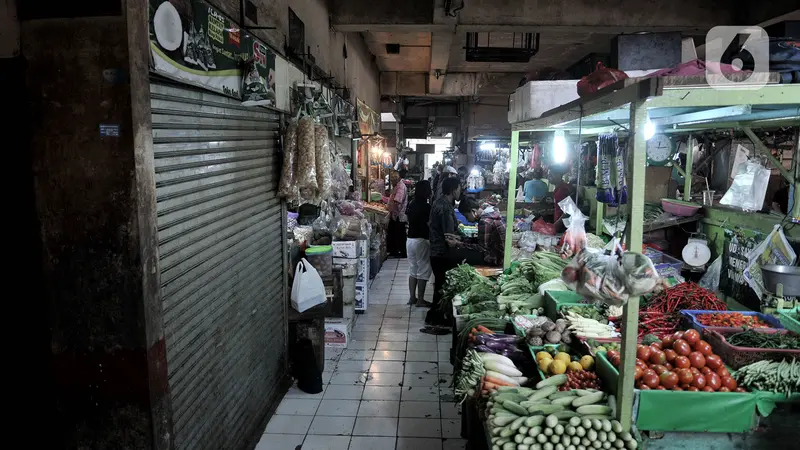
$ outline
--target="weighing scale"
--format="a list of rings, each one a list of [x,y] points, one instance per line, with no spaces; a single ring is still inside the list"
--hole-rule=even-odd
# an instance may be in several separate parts
[[[700,233],[692,233],[689,238],[686,245],[682,251],[682,257],[684,262],[689,266],[689,270],[696,272],[705,272],[707,263],[708,263],[711,257],[711,253],[706,236]]]

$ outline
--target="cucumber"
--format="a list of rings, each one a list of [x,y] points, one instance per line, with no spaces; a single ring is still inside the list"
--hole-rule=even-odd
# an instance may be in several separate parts
[[[499,445],[495,444],[492,446],[492,450],[502,450],[502,449]]]
[[[556,424],[554,428],[554,432],[556,435],[563,436],[565,430],[564,429],[563,425],[559,424]]]
[[[592,425],[590,420],[586,418],[583,418],[581,424],[581,426],[587,430],[591,429]]]
[[[573,426],[573,427],[577,427],[580,426],[581,422],[581,419],[577,417],[573,417],[569,419],[569,424]]]
[[[502,416],[498,416],[493,419],[492,424],[499,427],[504,427],[508,425],[518,418],[518,416],[508,415],[504,415]]]
[[[612,446],[611,442],[607,441],[606,441],[602,443],[602,448],[608,450],[606,449],[610,449]]]
[[[561,440],[561,436],[558,435],[554,433],[551,437],[550,435],[550,442],[554,444],[559,444]]]
[[[576,435],[581,438],[583,438],[586,434],[586,428],[582,426],[578,427],[576,427]]]
[[[574,399],[572,406],[577,408],[577,407],[594,404],[599,402],[603,400],[605,394],[602,392],[595,392],[584,396],[580,396]]]
[[[598,439],[603,442],[607,441],[607,437],[608,437],[606,432],[601,430],[601,431],[598,432]]]
[[[592,415],[587,415],[581,416],[585,419],[602,421],[603,420],[609,420],[613,417],[606,415],[590,414]],[[597,429],[602,429],[602,423],[599,428]]]
[[[592,447],[596,449],[600,449],[602,446],[602,441],[597,440],[592,442]]]
[[[592,426],[594,430],[598,431],[602,430],[602,422],[598,419],[594,419],[593,417],[592,422]]]
[[[516,448],[518,450],[530,450],[530,446],[525,444],[518,444]]]
[[[557,385],[546,385],[541,388],[537,386],[538,390],[528,397],[528,402],[534,402],[540,399],[544,399],[557,392]]]
[[[578,446],[579,444],[580,446],[581,438],[578,436],[573,436],[571,440],[572,445]]]
[[[509,426],[512,430],[516,432],[523,424],[526,418],[527,417],[519,417],[510,424]]]
[[[521,426],[517,431],[517,433],[523,435],[527,435],[527,434],[530,429],[529,427]]]
[[[514,442],[518,444],[522,444],[524,438],[523,435],[519,434],[516,434],[514,437]]]
[[[507,443],[502,446],[502,450],[516,450],[517,447],[515,442],[510,442],[508,443]]]
[[[564,435],[561,439],[561,444],[565,447],[569,447],[567,446],[571,445],[571,438],[568,436]]]
[[[576,409],[576,413],[583,415],[591,415],[595,414],[600,415],[610,415],[612,411],[610,407],[602,405],[584,405],[586,406],[581,406]],[[608,421],[608,430],[611,430],[610,423]],[[605,428],[605,426],[602,427]]]
[[[502,403],[506,401],[518,402],[525,401],[527,398],[521,395],[513,393],[504,393],[494,397],[493,399],[495,402]]]
[[[530,407],[526,410],[530,414],[541,414],[546,415],[556,413],[554,412],[565,411],[566,407],[558,405],[538,404]]]
[[[523,444],[530,445],[535,443],[535,438],[528,436],[523,438]]]
[[[587,433],[587,437],[590,442],[592,442],[596,441],[598,436],[596,431],[594,429],[590,429]]]
[[[508,386],[501,386],[497,388],[497,392],[498,394],[503,393],[517,393],[520,388],[516,387]]]
[[[611,423],[612,431],[613,431],[618,434],[622,432],[623,430],[621,425],[619,421],[615,420],[612,420]]]
[[[500,437],[504,438],[508,438],[514,435],[517,432],[514,430],[512,430],[510,426],[508,426],[503,429],[500,434]]]
[[[543,433],[541,433],[536,436],[537,443],[543,444],[547,442],[548,441],[548,437]]]
[[[558,391],[548,397],[552,400],[554,400],[559,398],[568,397],[574,397],[578,395],[571,390],[569,391]]]
[[[613,431],[608,431],[607,434],[607,440],[612,443],[616,441],[617,439],[616,433]]]
[[[528,435],[535,438],[536,437],[542,432],[542,427],[537,425],[529,429]],[[543,416],[538,416],[541,417]]]
[[[578,397],[560,397],[562,398],[553,399],[550,404],[567,406],[572,404],[572,402]]]
[[[558,374],[560,375],[555,375],[545,379],[536,384],[536,389],[541,389],[548,386],[559,386],[563,384],[567,381],[567,375],[563,374]]]
[[[573,436],[576,434],[576,430],[574,426],[570,425],[568,425],[565,427],[565,431],[568,436]]]
[[[531,416],[527,417],[524,423],[525,426],[529,428],[535,427],[542,424],[544,421],[544,416],[539,415],[537,416]]]
[[[626,442],[626,447],[629,449],[634,450],[638,448],[638,443],[637,441],[632,439],[632,440]]]
[[[556,427],[557,424],[558,426],[558,418],[553,415],[548,415],[545,420],[545,423],[547,427],[552,428]]]
[[[626,442],[632,440],[634,440],[633,439],[632,435],[628,432],[622,432],[620,435],[621,439]]]
[[[515,414],[520,415],[527,415],[528,411],[523,407],[516,403],[512,401],[508,400],[503,402],[503,407],[507,410]]]
[[[614,444],[617,449],[621,449],[625,448],[625,441],[621,440],[623,439],[618,439],[618,440],[614,442]]]
[[[547,442],[543,444],[542,449],[545,450],[554,450],[554,447],[552,443],[548,442]]]
[[[542,434],[549,438],[550,437],[554,434],[553,429],[549,427],[545,428],[544,427]]]
[[[492,436],[499,436],[500,432],[502,431],[503,427],[493,427],[491,431]]]
[[[520,388],[516,388],[516,392],[520,395],[527,398],[531,395],[537,391],[531,388],[519,387]]]
[[[581,396],[585,396],[594,393],[599,392],[598,390],[592,389],[573,389],[569,391],[566,392],[572,392],[576,394],[574,395]]]
[[[611,421],[609,420],[601,420],[602,423],[602,427],[603,431],[607,432],[611,432],[612,430]],[[610,413],[608,414],[613,416],[613,412],[608,412]]]

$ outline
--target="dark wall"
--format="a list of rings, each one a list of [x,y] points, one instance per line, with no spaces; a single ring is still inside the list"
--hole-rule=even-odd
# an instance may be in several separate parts
[[[31,98],[31,146],[36,213],[38,217],[45,304],[49,312],[51,373],[55,381],[56,416],[62,448],[168,448],[170,443],[165,353],[157,293],[153,217],[152,177],[141,179],[148,166],[143,128],[131,115],[142,116],[141,106],[148,94],[131,90],[131,60],[136,68],[134,85],[141,89],[141,55],[129,55],[129,34],[141,37],[141,29],[129,29],[125,16],[23,21],[22,26],[22,53],[28,61],[27,84]]]

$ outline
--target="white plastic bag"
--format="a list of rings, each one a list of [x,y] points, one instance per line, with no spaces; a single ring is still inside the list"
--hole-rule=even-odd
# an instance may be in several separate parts
[[[721,199],[720,204],[738,208],[747,211],[758,211],[762,209],[766,192],[770,177],[770,171],[754,160],[739,164],[732,185]]]
[[[744,271],[743,276],[745,280],[757,295],[762,298],[767,291],[764,286],[761,270],[761,266],[773,264],[778,265],[794,265],[796,261],[796,254],[786,238],[781,225],[776,224],[770,234],[747,255],[748,260],[748,264]]]
[[[712,292],[716,292],[719,291],[719,284],[722,267],[722,256],[718,256],[710,265],[703,276],[698,283],[698,285]]]
[[[569,224],[564,235],[563,243],[561,254],[563,258],[570,258],[578,253],[587,246],[587,239],[584,224],[588,218],[581,212],[571,197],[567,197],[558,203],[563,213],[570,216]]]
[[[316,269],[304,258],[297,264],[293,282],[291,296],[291,302],[293,307],[300,313],[320,304],[325,303],[326,299],[325,287],[321,278]]]

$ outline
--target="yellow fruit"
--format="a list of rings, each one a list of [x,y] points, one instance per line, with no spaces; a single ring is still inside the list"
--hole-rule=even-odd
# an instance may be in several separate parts
[[[548,371],[550,367],[554,361],[552,359],[544,358],[543,359],[539,361],[539,369],[544,373],[548,373]]]
[[[557,353],[554,359],[560,361],[564,362],[565,365],[569,363],[571,359],[569,354],[564,352],[561,352]]]
[[[580,364],[585,370],[589,370],[593,367],[595,362],[593,358],[588,355],[584,355],[580,360]]]
[[[549,373],[555,375],[557,375],[565,373],[566,369],[566,365],[563,361],[559,360],[554,360],[549,366]]]
[[[542,359],[547,359],[552,360],[553,358],[550,354],[544,351],[541,351],[536,354],[536,358],[537,362],[541,362]]]
[[[584,370],[580,363],[576,361],[572,361],[574,362],[570,362],[567,366],[567,370],[571,372],[575,372]]]

